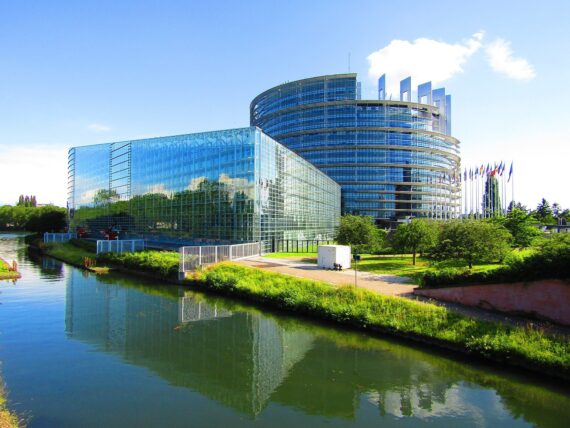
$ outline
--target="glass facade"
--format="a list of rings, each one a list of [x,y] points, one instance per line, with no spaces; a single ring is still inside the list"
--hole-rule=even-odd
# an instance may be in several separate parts
[[[254,99],[250,106],[250,122],[313,164],[342,186],[342,211],[347,213],[371,216],[380,220],[396,220],[407,217],[425,217],[445,219],[456,217],[459,213],[461,199],[459,178],[460,172],[459,141],[451,136],[451,99],[442,88],[431,91],[431,83],[420,85],[422,97],[427,104],[411,102],[411,78],[401,81],[401,100],[359,100],[357,74],[342,74],[305,79],[284,84],[264,92]],[[379,97],[385,97],[385,75],[379,81]]]
[[[121,237],[143,237],[154,241],[193,244],[206,244],[263,241],[267,252],[273,239],[325,239],[334,235],[340,216],[340,186],[312,165],[256,128],[252,127],[240,129],[147,139],[73,148],[69,151],[69,186],[70,228],[83,228],[93,237],[103,236],[104,229],[112,227],[120,231]]]

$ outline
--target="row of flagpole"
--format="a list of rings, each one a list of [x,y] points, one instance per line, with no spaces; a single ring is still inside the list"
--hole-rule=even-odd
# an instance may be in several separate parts
[[[507,163],[503,161],[499,163],[489,163],[485,166],[484,164],[470,168],[465,168],[460,177],[462,184],[462,207],[464,216],[483,217],[490,217],[498,215],[505,215],[508,210],[509,206],[514,200],[514,189],[513,164],[512,160],[507,174],[506,169]]]

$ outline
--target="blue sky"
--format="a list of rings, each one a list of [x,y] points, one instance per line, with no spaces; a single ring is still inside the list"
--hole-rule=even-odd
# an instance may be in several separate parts
[[[15,203],[19,194],[37,194],[39,201],[65,205],[67,148],[76,145],[248,126],[250,100],[261,91],[283,82],[317,75],[347,72],[349,51],[352,71],[359,74],[365,98],[376,98],[375,71],[386,68],[388,81],[397,85],[401,73],[411,74],[414,87],[427,78],[437,80],[453,96],[453,134],[462,142],[463,166],[511,159],[515,161],[516,199],[534,207],[542,196],[570,208],[570,191],[567,171],[570,159],[570,121],[566,110],[570,95],[570,25],[570,1],[435,2],[351,1],[223,1],[96,1],[0,1],[0,203]]]

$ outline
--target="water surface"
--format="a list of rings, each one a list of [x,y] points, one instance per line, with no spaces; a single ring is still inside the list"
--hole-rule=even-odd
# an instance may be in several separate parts
[[[242,302],[194,292],[171,285],[161,285],[116,275],[94,276],[49,258],[33,257],[24,250],[21,236],[0,235],[0,256],[18,260],[23,277],[16,282],[0,281],[0,370],[7,391],[9,408],[27,420],[29,427],[220,426],[236,427],[255,426],[287,427],[294,426],[455,426],[564,427],[570,420],[570,391],[532,376],[507,372],[453,356],[260,309]]]

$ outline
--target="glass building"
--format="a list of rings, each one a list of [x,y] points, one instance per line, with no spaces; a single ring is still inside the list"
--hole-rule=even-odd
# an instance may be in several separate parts
[[[254,127],[246,128],[70,148],[68,163],[68,201],[71,229],[84,228],[91,237],[101,237],[105,229],[112,227],[120,231],[121,238],[143,237],[152,241],[191,244],[216,244],[263,241],[266,252],[270,250],[274,239],[330,239],[339,225],[340,209],[340,186],[308,162]]]
[[[257,127],[313,164],[342,186],[342,213],[373,216],[379,224],[414,217],[448,219],[458,216],[461,203],[459,141],[451,136],[451,98],[443,88],[432,90],[431,82],[417,86],[418,102],[411,102],[411,77],[400,82],[400,100],[386,99],[386,75],[379,78],[378,100],[361,100],[361,88],[356,74],[340,74],[312,78],[286,83],[263,92],[253,100],[250,106],[250,124]]]

